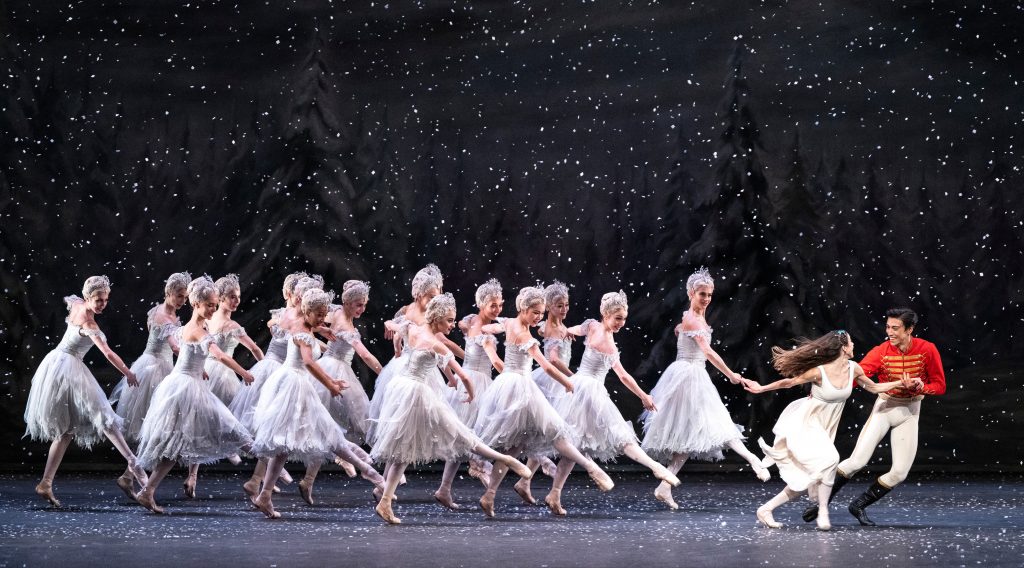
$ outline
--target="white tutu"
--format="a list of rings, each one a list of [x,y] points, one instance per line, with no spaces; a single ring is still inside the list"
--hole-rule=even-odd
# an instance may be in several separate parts
[[[376,462],[418,464],[437,460],[450,461],[459,460],[469,455],[481,440],[463,423],[439,394],[439,389],[430,383],[437,383],[436,366],[445,362],[432,351],[412,350],[406,370],[391,381],[381,408],[381,413],[376,422],[376,440],[370,455]]]
[[[138,440],[144,419],[149,409],[153,394],[164,378],[170,374],[173,368],[173,359],[146,353],[141,356],[132,364],[131,369],[138,381],[138,385],[133,387],[127,384],[127,378],[122,378],[112,392],[110,399],[111,403],[116,403],[116,413],[124,419],[123,434],[129,440]]]
[[[379,418],[389,382],[403,369],[408,358],[408,350],[403,350],[400,356],[392,358],[382,369],[375,381],[373,395],[370,401],[368,409],[368,417],[369,423],[366,430],[366,442],[371,445],[374,443],[376,430],[376,420]]]
[[[552,405],[558,408],[561,400],[566,398],[567,392],[564,386],[545,372],[543,368],[538,367],[532,371],[531,378]]]
[[[470,403],[464,402],[469,395],[463,383],[459,381],[456,388],[443,388],[443,397],[461,421],[471,429],[475,426],[479,412],[481,400],[494,381],[489,374],[463,368],[464,373],[471,379],[474,389],[474,398]]]
[[[639,442],[631,422],[625,420],[611,399],[602,378],[578,373],[573,376],[574,392],[570,395],[565,397],[560,405],[561,414],[573,431],[573,442],[582,453],[595,460],[606,461],[614,460],[626,445]]]
[[[572,430],[547,400],[532,379],[527,375],[516,372],[504,372],[497,376],[480,401],[479,411],[474,430],[485,443],[493,448],[509,449],[515,447],[523,448],[528,454],[538,456],[555,454],[553,443],[559,439],[572,439]]]
[[[214,359],[208,359],[205,364],[205,371],[209,378],[205,384],[217,398],[221,400],[225,405],[229,405],[241,388],[241,381],[231,369],[222,363]]]
[[[322,369],[332,378],[345,381],[348,385],[340,397],[332,397],[328,389],[316,380],[315,383],[319,397],[334,419],[345,431],[349,440],[357,444],[363,444],[366,438],[369,414],[370,401],[359,379],[355,374],[350,364],[338,358],[324,356],[318,362]]]
[[[253,432],[253,416],[261,394],[270,376],[281,367],[281,361],[270,357],[266,357],[253,365],[250,371],[254,378],[253,382],[246,386],[241,386],[228,405],[231,412],[242,424],[248,431]]]
[[[27,425],[25,435],[37,441],[50,441],[70,432],[79,446],[89,448],[105,437],[103,430],[122,427],[122,419],[114,412],[103,390],[82,360],[60,349],[55,349],[45,356],[33,377],[24,416]],[[86,352],[93,341],[87,337],[82,337],[89,344],[84,346]],[[73,326],[73,330],[77,335],[78,326]]]
[[[703,361],[677,360],[667,368],[650,394],[658,408],[657,412],[644,412],[642,416],[645,435],[641,446],[648,454],[660,459],[666,459],[674,453],[687,453],[692,459],[719,460],[723,458],[722,450],[730,441],[743,439],[741,426],[734,423],[717,390],[713,384]]]

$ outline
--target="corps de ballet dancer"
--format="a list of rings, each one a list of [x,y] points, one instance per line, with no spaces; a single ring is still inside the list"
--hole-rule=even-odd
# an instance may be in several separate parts
[[[855,382],[870,392],[879,393],[901,386],[911,386],[911,381],[876,384],[868,379],[859,365],[851,361],[854,345],[849,334],[843,330],[837,330],[813,340],[798,340],[797,348],[789,350],[777,346],[772,348],[774,367],[786,378],[763,386],[752,382],[745,385],[746,390],[755,394],[811,383],[810,395],[792,402],[782,412],[773,429],[775,436],[774,444],[770,447],[761,439],[759,443],[766,456],[764,463],[777,465],[781,477],[786,484],[784,490],[757,509],[756,519],[769,529],[783,527],[773,516],[774,509],[806,492],[811,500],[818,503],[817,528],[826,531],[832,529],[828,512],[828,503],[840,457],[833,443],[843,409]]]
[[[545,397],[532,378],[531,371],[533,361],[537,361],[568,392],[573,392],[573,385],[566,376],[549,362],[541,352],[538,341],[531,336],[530,329],[540,323],[545,311],[545,291],[538,287],[524,287],[516,297],[517,317],[508,319],[503,323],[484,326],[483,333],[505,333],[504,371],[496,377],[481,401],[475,431],[486,444],[504,450],[514,457],[523,453],[532,456],[556,453],[583,466],[600,490],[609,492],[614,486],[612,480],[597,464],[582,454],[572,443],[572,430]],[[507,471],[506,464],[494,464],[489,485],[479,503],[488,517],[493,517],[496,492]]]
[[[479,311],[475,314],[467,315],[460,323],[465,339],[465,357],[462,365],[463,373],[472,380],[474,396],[470,402],[466,401],[468,393],[461,383],[444,391],[444,397],[462,422],[472,430],[475,424],[479,410],[479,401],[492,382],[492,367],[500,373],[504,368],[496,349],[496,339],[494,335],[483,333],[481,328],[497,320],[503,307],[502,287],[496,279],[491,279],[477,288],[474,298]],[[451,460],[446,462],[440,485],[433,497],[446,508],[457,510],[461,506],[454,501],[452,488],[461,460]],[[487,486],[491,469],[491,463],[471,458],[469,462],[469,474]]]
[[[316,287],[304,292],[301,298],[302,319],[288,329],[290,339],[285,360],[272,379],[276,385],[275,391],[264,390],[254,416],[254,440],[250,453],[269,459],[262,489],[252,503],[269,518],[275,519],[281,517],[272,504],[273,487],[287,459],[302,461],[308,465],[318,464],[328,457],[336,455],[355,465],[366,479],[375,484],[379,491],[383,492],[384,478],[360,455],[362,451],[345,437],[345,432],[332,417],[313,385],[314,379],[329,390],[333,396],[339,396],[347,383],[332,378],[316,362],[320,349],[313,332],[322,326],[334,296]]]
[[[641,448],[632,424],[624,419],[612,400],[605,385],[605,378],[609,370],[614,371],[622,384],[640,399],[645,409],[650,412],[658,411],[650,395],[644,392],[629,373],[622,366],[613,335],[624,327],[628,314],[628,302],[624,291],[603,294],[600,305],[601,321],[589,319],[567,331],[571,334],[584,337],[585,350],[577,371],[573,376],[574,393],[558,401],[557,409],[573,430],[576,447],[591,460],[610,461],[623,454],[651,470],[656,478],[674,487],[680,483],[677,477],[662,465],[648,456]],[[561,491],[575,463],[564,458],[559,461],[550,492],[544,501],[555,515],[563,516],[567,513],[561,504]]]
[[[677,358],[664,372],[650,394],[659,408],[657,412],[644,412],[642,417],[645,436],[640,446],[649,454],[668,461],[668,469],[675,475],[690,457],[701,459],[723,459],[722,449],[728,447],[745,459],[761,481],[767,481],[771,476],[759,459],[744,446],[741,426],[734,424],[706,369],[706,362],[710,361],[733,384],[747,385],[749,381],[731,370],[711,345],[712,330],[704,318],[714,291],[714,281],[706,269],[702,268],[688,278],[686,285],[690,306],[675,330],[677,337]],[[654,492],[654,497],[674,510],[678,508],[668,483],[662,482]]]
[[[389,386],[378,419],[378,434],[370,456],[376,461],[390,464],[385,490],[375,510],[382,519],[394,525],[401,522],[391,509],[395,491],[407,465],[438,460],[452,461],[474,453],[512,469],[522,477],[532,475],[528,468],[512,456],[499,453],[486,444],[456,416],[450,405],[442,399],[436,388],[428,383],[435,380],[437,366],[446,366],[462,381],[467,393],[467,403],[473,399],[473,383],[454,359],[453,353],[437,338],[437,334],[447,334],[454,328],[456,319],[455,300],[449,293],[434,297],[428,304],[424,314],[424,325],[410,325],[407,335],[408,359],[406,365]]]
[[[118,415],[124,420],[123,433],[128,442],[138,444],[140,431],[154,391],[159,384],[172,370],[174,363],[173,354],[178,352],[178,346],[174,338],[175,331],[182,325],[176,313],[184,304],[187,299],[186,287],[192,278],[186,271],[173,274],[166,280],[163,303],[153,307],[147,314],[146,326],[148,331],[147,343],[143,354],[133,362],[131,369],[135,374],[138,385],[130,386],[127,377],[123,378],[113,390],[110,399]],[[129,468],[117,480],[118,485],[132,500],[137,491],[134,485],[134,476]]]
[[[883,497],[907,478],[917,452],[921,403],[925,396],[942,396],[946,390],[946,380],[939,353],[934,343],[912,336],[918,321],[918,315],[908,308],[894,308],[887,311],[885,329],[887,340],[870,351],[859,364],[867,376],[874,377],[881,383],[917,379],[913,385],[879,394],[863,427],[850,457],[839,463],[831,498],[859,471],[868,463],[875,449],[886,434],[890,434],[892,465],[890,470],[876,479],[868,489],[849,504],[848,510],[863,526],[876,526],[866,514],[865,509]],[[803,519],[808,522],[818,513],[812,505],[804,511]]]
[[[252,440],[250,434],[204,382],[204,364],[210,355],[247,381],[252,382],[253,376],[218,347],[214,336],[207,331],[206,324],[218,308],[219,299],[214,282],[207,275],[191,280],[187,288],[189,302],[193,309],[191,320],[178,330],[179,356],[171,373],[161,381],[154,394],[140,434],[139,459],[142,465],[152,470],[152,474],[136,497],[139,503],[158,514],[165,512],[156,502],[155,493],[161,482],[176,462],[189,467],[203,463],[210,463],[235,455],[248,447]]]
[[[83,284],[82,297],[70,296],[64,298],[69,312],[66,322],[68,326],[58,345],[43,358],[32,379],[24,416],[27,435],[33,440],[51,442],[42,479],[34,491],[56,508],[62,505],[53,492],[53,480],[66,450],[72,441],[84,448],[90,448],[105,436],[126,460],[135,482],[144,485],[149,479],[122,434],[122,418],[117,415],[97,381],[83,361],[85,354],[95,345],[112,365],[124,375],[128,384],[135,387],[138,383],[136,375],[110,347],[95,318],[108,306],[111,285],[107,276],[90,276]]]

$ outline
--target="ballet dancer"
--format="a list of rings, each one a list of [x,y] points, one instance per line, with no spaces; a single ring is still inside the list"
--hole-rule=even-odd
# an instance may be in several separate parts
[[[53,492],[53,480],[67,448],[73,440],[82,448],[90,448],[102,437],[107,437],[126,461],[134,480],[143,486],[149,478],[122,434],[122,420],[113,409],[99,384],[83,361],[85,354],[95,345],[112,365],[124,375],[128,384],[134,387],[138,384],[135,374],[109,346],[95,319],[108,305],[111,285],[107,276],[90,276],[84,283],[81,296],[64,297],[69,313],[66,319],[68,326],[59,344],[43,358],[32,379],[24,417],[26,424],[25,435],[36,441],[47,441],[51,443],[42,479],[34,491],[55,507],[62,507]]]
[[[719,460],[723,458],[722,449],[728,447],[745,459],[761,481],[767,481],[771,476],[759,459],[742,444],[742,427],[733,422],[706,369],[706,362],[710,361],[733,384],[746,385],[749,381],[730,369],[711,345],[712,329],[704,319],[714,291],[714,281],[706,269],[702,268],[688,278],[686,285],[690,306],[676,329],[678,357],[662,374],[650,395],[659,407],[659,412],[645,411],[642,416],[645,435],[641,446],[648,454],[668,459],[668,469],[676,475],[688,458]],[[678,508],[668,483],[662,482],[654,492],[654,497],[674,510]]]

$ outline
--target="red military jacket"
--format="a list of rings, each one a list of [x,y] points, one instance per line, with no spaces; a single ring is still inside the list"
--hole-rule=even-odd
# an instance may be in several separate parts
[[[911,377],[920,377],[924,383],[923,390],[916,392],[901,388],[888,391],[888,396],[895,398],[911,398],[919,394],[934,395],[943,395],[946,390],[946,383],[939,352],[933,343],[913,336],[909,350],[905,354],[887,341],[873,348],[859,364],[868,377],[875,377],[879,383],[899,381],[906,372]]]

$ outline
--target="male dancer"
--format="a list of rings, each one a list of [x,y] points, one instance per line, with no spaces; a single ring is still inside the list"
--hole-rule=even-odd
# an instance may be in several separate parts
[[[933,343],[912,336],[919,317],[911,309],[895,308],[886,312],[886,332],[888,340],[870,351],[860,364],[866,375],[875,378],[880,382],[892,382],[907,377],[920,379],[914,389],[897,388],[880,394],[849,458],[839,463],[830,501],[849,480],[868,463],[875,449],[887,432],[891,432],[892,468],[879,478],[865,492],[850,503],[848,510],[864,526],[876,526],[865,514],[865,508],[877,501],[906,479],[917,452],[920,406],[924,395],[943,395],[946,389],[945,378],[939,353]],[[806,523],[815,520],[818,512],[818,506],[810,506],[804,512],[802,517]]]

